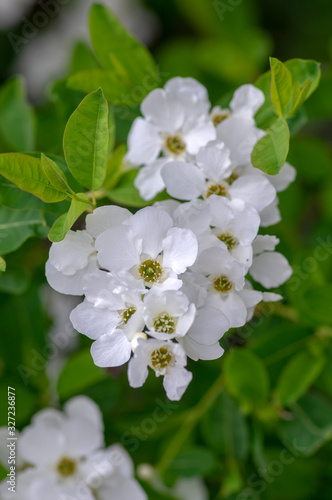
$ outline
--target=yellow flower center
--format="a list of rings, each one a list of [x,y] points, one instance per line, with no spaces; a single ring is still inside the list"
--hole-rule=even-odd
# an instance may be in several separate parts
[[[139,273],[140,275],[146,282],[151,283],[158,281],[158,280],[162,274],[162,270],[161,266],[158,261],[150,259],[145,261],[144,261],[139,268]]]
[[[63,476],[67,477],[72,475],[75,473],[76,469],[76,465],[75,461],[72,460],[67,458],[63,458],[60,462],[57,467],[58,472]]]
[[[136,308],[134,307],[129,307],[128,309],[124,310],[122,314],[123,321],[126,325],[131,316],[136,312]]]
[[[226,293],[230,291],[232,288],[232,284],[227,277],[223,275],[214,279],[213,283],[215,290],[222,293]]]
[[[213,117],[213,123],[216,128],[219,124],[230,116],[230,111],[228,110],[223,110],[221,111]]]
[[[173,359],[173,355],[174,354],[169,351],[167,346],[154,350],[151,354],[151,364],[154,369],[166,368],[170,365],[174,365]]]
[[[174,135],[176,136],[171,136],[166,139],[166,144],[168,149],[174,154],[180,154],[185,150],[186,146],[185,142],[183,140],[180,136]]]
[[[167,314],[163,312],[159,317],[155,319],[154,324],[155,331],[163,333],[172,334],[175,332],[175,319]]]
[[[224,243],[225,243],[228,249],[229,250],[233,249],[237,244],[237,240],[230,234],[229,233],[225,233],[218,236],[218,239]]]
[[[211,196],[212,195],[223,196],[227,196],[227,191],[226,186],[225,186],[221,184],[212,184],[208,186],[208,189],[206,195],[207,198]]]

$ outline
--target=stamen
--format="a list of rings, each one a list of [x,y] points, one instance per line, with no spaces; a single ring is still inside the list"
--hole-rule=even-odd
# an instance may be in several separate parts
[[[144,261],[139,268],[139,273],[140,275],[146,282],[151,283],[158,281],[158,280],[162,274],[162,270],[161,266],[158,261],[149,259],[149,260]]]
[[[223,196],[227,196],[227,191],[226,186],[225,186],[221,184],[211,184],[208,188],[206,195],[207,198],[211,196],[212,195]]]
[[[122,314],[123,321],[126,325],[131,316],[136,312],[136,308],[134,307],[129,307],[128,309],[124,310]]]
[[[223,110],[219,112],[219,113],[212,117],[213,123],[216,128],[222,121],[223,121],[229,117],[231,113],[230,112],[229,110]]]
[[[180,136],[171,136],[166,139],[166,143],[167,147],[172,153],[176,154],[180,154],[185,150],[186,146],[185,142],[183,140]]]
[[[233,285],[232,284],[227,277],[227,276],[224,276],[224,275],[217,278],[215,278],[213,282],[215,290],[222,293],[226,293],[230,291],[231,290]]]
[[[167,314],[165,313],[164,313],[154,320],[154,325],[155,331],[163,333],[172,334],[175,332],[175,319]]]
[[[169,351],[167,346],[165,346],[155,350],[151,353],[151,364],[152,368],[157,369],[162,369],[167,368],[170,364],[170,366],[174,366],[173,353]]]
[[[63,458],[60,462],[57,467],[58,472],[63,476],[67,477],[74,474],[76,470],[76,465],[75,461],[72,460],[67,458]]]
[[[218,239],[226,244],[226,245],[228,249],[229,250],[233,249],[237,244],[237,240],[229,233],[225,233],[218,236]]]

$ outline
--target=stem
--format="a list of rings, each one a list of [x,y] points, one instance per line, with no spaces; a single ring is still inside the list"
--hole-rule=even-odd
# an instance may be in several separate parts
[[[162,458],[158,466],[159,473],[162,475],[179,452],[182,446],[185,442],[199,421],[204,415],[208,408],[210,408],[222,391],[224,387],[223,382],[223,375],[221,374],[206,393],[196,406],[192,408],[185,418],[180,428],[168,445]]]
[[[298,313],[294,308],[278,303],[274,303],[273,306],[273,314],[293,322],[298,324],[299,320],[299,316]]]

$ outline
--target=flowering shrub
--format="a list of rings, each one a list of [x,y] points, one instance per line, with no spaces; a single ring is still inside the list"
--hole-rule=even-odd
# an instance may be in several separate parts
[[[274,250],[279,241],[273,236],[257,235],[262,220],[265,227],[279,220],[276,190],[285,189],[295,176],[294,169],[287,163],[274,178],[249,165],[251,150],[264,132],[256,127],[253,116],[264,100],[264,93],[249,84],[237,89],[230,104],[232,112],[215,107],[210,114],[206,91],[196,80],[176,78],[169,81],[165,88],[152,91],[141,104],[145,119],[136,118],[129,136],[128,161],[143,165],[134,181],[143,198],[151,199],[164,188],[175,198],[189,201],[183,204],[175,200],[166,200],[140,210],[133,215],[128,210],[114,206],[99,207],[86,217],[86,230],[69,231],[63,241],[52,244],[46,270],[48,281],[59,292],[85,296],[85,300],[70,314],[74,328],[93,339],[91,353],[95,363],[102,367],[117,367],[129,361],[128,374],[130,386],[137,387],[143,385],[148,375],[148,366],[159,376],[163,376],[167,397],[179,401],[193,376],[186,368],[187,358],[210,360],[222,356],[219,340],[229,328],[240,327],[252,318],[255,306],[263,300],[272,301],[281,299],[281,295],[254,290],[247,276],[268,288],[279,287],[292,273],[286,258]]]

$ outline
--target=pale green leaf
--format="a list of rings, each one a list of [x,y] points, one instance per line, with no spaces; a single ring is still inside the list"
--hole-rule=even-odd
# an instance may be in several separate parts
[[[1,256],[0,258],[0,272],[5,272],[6,270],[6,262]]]
[[[0,154],[0,174],[15,184],[23,190],[33,194],[45,202],[56,202],[64,200],[67,196],[67,195],[54,188],[46,176],[41,166],[41,161],[37,158],[28,155],[17,153]]]
[[[75,179],[83,186],[92,190],[96,190],[100,188],[105,178],[109,136],[108,135],[108,105],[101,89],[85,97],[85,98],[71,116],[67,124],[64,135],[64,150],[67,163],[70,171]]]
[[[290,72],[284,64],[275,58],[270,58],[271,74],[272,74],[271,83],[271,99],[274,105],[276,113],[280,116],[287,117],[289,111],[292,94],[292,90],[293,84],[292,76]]]
[[[123,160],[126,153],[126,145],[120,145],[113,153],[108,160],[107,165],[106,178],[105,176],[104,189],[107,190],[111,190],[117,183],[121,176],[122,172],[123,164]]]
[[[65,175],[59,166],[54,161],[42,154],[41,157],[41,166],[45,174],[49,180],[52,185],[59,191],[64,193],[68,193],[73,192],[69,186]]]
[[[274,175],[278,173],[286,160],[289,148],[289,129],[287,123],[283,118],[279,117],[267,131],[266,135],[261,138],[255,145],[252,152],[251,159],[253,166],[268,174]]]
[[[63,240],[67,233],[71,228],[80,215],[86,210],[89,200],[84,193],[80,193],[76,195],[84,201],[79,201],[76,199],[72,199],[70,207],[68,212],[62,215],[56,220],[51,229],[47,237],[53,242],[57,242]]]

